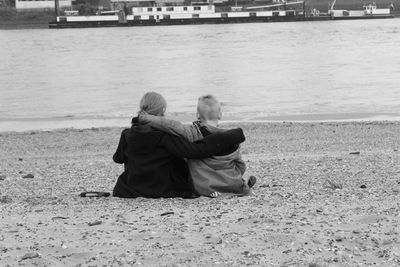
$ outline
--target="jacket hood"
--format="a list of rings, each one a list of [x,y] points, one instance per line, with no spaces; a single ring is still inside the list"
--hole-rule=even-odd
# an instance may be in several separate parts
[[[164,133],[153,128],[146,124],[142,124],[138,122],[137,117],[132,120],[132,125],[129,131],[126,132],[125,137],[127,142],[134,151],[138,154],[147,154],[153,152],[156,148],[160,142],[162,137],[163,137]]]

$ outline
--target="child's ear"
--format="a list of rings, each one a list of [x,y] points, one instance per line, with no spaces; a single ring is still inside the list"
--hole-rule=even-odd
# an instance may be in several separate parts
[[[198,112],[196,114],[197,120],[200,120],[200,116]]]

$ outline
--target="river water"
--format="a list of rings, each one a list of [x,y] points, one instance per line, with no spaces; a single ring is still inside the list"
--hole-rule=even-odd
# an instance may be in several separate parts
[[[216,95],[223,103],[224,118],[228,120],[245,120],[372,119],[398,119],[400,115],[400,19],[395,19],[373,20],[209,25],[112,28],[70,29],[0,30],[0,131],[40,129],[67,127],[82,127],[124,125],[129,124],[129,117],[137,112],[139,99],[147,91],[161,92],[167,99],[171,116],[186,120],[194,119],[196,100],[201,95],[210,93]]]

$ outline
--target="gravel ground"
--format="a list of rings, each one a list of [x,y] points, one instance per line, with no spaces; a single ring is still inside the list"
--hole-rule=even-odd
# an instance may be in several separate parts
[[[191,200],[177,199],[155,199],[81,198],[78,193],[88,190],[111,191],[123,167],[112,162],[111,157],[117,145],[121,129],[109,128],[78,130],[59,130],[48,132],[0,133],[0,266],[125,266],[129,265],[156,266],[318,266],[400,266],[400,122],[352,122],[328,123],[247,123],[241,124],[248,138],[242,147],[243,157],[248,165],[247,175],[256,175],[258,181],[251,195],[246,197],[224,196],[214,199],[203,197]],[[239,124],[229,124],[224,127],[237,127]]]

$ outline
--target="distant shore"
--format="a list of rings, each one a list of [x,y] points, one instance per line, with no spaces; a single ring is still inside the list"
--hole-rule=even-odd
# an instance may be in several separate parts
[[[48,23],[54,20],[54,10],[36,10],[18,11],[14,8],[0,8],[0,29],[6,30],[9,29],[39,29],[48,28]],[[306,10],[309,10],[315,8],[326,12],[327,8],[327,3],[316,2],[310,1],[309,5]],[[341,9],[354,9],[356,10],[362,8],[358,2],[356,3],[346,3],[336,7],[336,8]],[[400,17],[400,10],[395,10],[392,14],[396,17]],[[384,2],[377,7],[386,7]]]
[[[54,19],[54,11],[50,10],[42,10],[36,11],[32,10],[26,11],[16,11],[16,9],[10,8],[0,9],[0,29],[33,29],[48,28],[48,23]]]

